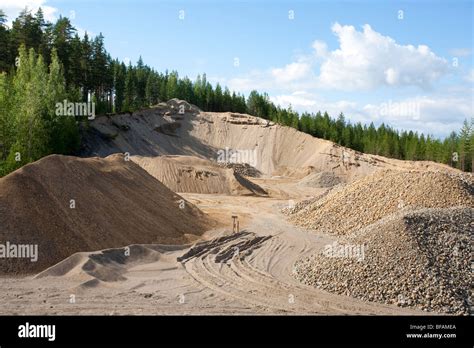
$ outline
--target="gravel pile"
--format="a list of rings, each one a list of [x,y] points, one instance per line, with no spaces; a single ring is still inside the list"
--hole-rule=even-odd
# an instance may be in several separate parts
[[[359,298],[363,300],[416,308],[426,311],[432,311],[460,315],[472,314],[472,242],[474,227],[474,209],[466,207],[411,210],[406,208],[354,233],[341,237],[333,244],[325,246],[321,252],[310,257],[296,262],[293,275],[302,282],[327,291]]]
[[[238,174],[242,176],[252,177],[256,177],[257,178],[261,176],[261,172],[259,170],[252,166],[247,163],[238,163],[222,162],[218,162],[218,165],[223,168],[230,168],[234,170],[234,173]]]
[[[341,179],[336,175],[332,172],[320,172],[318,173],[312,173],[302,179],[297,185],[305,187],[324,188],[328,188],[333,187],[341,183]]]
[[[401,171],[380,171],[336,190],[331,190],[327,195],[294,214],[290,218],[295,224],[314,230],[321,230],[327,233],[339,235],[345,235],[351,231],[363,228],[389,215],[406,208],[414,209],[423,208],[446,208],[456,206],[474,207],[474,181],[471,174],[451,174],[440,172]]]
[[[288,204],[281,208],[281,212],[286,215],[290,216],[304,210],[305,209],[307,209],[312,206],[312,204],[318,201],[327,195],[333,190],[341,189],[343,185],[341,184],[334,187],[331,189],[329,189],[318,195],[314,197],[311,197],[307,199],[296,202],[290,200]]]
[[[290,200],[289,203],[281,208],[281,212],[286,215],[290,215],[295,214],[300,211],[304,209],[308,206],[312,204],[320,199],[326,195],[327,195],[328,191],[327,191],[322,194],[316,197],[312,197],[302,201],[296,202]]]

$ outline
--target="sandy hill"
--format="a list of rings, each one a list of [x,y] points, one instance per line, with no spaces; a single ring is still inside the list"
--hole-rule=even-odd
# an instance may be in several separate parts
[[[319,253],[297,262],[294,271],[296,278],[307,284],[329,291],[366,300],[452,314],[472,314],[472,288],[471,255],[472,233],[474,229],[474,208],[436,208],[397,212],[326,247]]]
[[[147,244],[143,245],[135,244],[121,248],[105,249],[100,251],[88,252],[79,252],[74,254],[36,275],[35,278],[67,276],[69,278],[74,278],[79,280],[80,284],[79,288],[87,288],[99,286],[103,282],[113,282],[127,279],[123,274],[130,268],[136,265],[166,260],[171,261],[176,261],[168,256],[166,252],[180,249],[181,246],[153,244]]]
[[[331,234],[344,235],[355,229],[360,229],[402,209],[435,208],[446,208],[456,206],[474,207],[474,181],[472,175],[468,173],[450,173],[427,171],[404,171],[387,170],[380,171],[332,191],[320,199],[313,201],[309,201],[307,206],[303,210],[300,206],[297,212],[290,219],[298,225],[311,229],[324,231]]]
[[[311,172],[331,172],[344,181],[351,181],[380,169],[393,169],[422,170],[426,169],[452,171],[448,166],[429,162],[410,162],[363,154],[337,145],[329,141],[316,138],[289,127],[281,126],[260,118],[242,114],[202,112],[184,101],[172,100],[167,103],[163,103],[151,109],[112,116],[100,116],[90,123],[89,129],[85,134],[84,156],[106,156],[117,152],[150,157],[161,155],[185,155],[217,160],[220,151],[233,150],[240,151],[248,156],[250,164],[266,176],[279,175],[303,177],[302,172],[309,173],[305,168],[311,168]]]
[[[122,246],[137,243],[162,243],[166,244],[185,243],[194,235],[200,235],[212,224],[201,211],[165,186],[132,161],[125,161],[122,155],[114,155],[105,159],[97,158],[82,159],[74,157],[51,155],[24,167],[0,179],[0,241],[18,244],[38,244],[40,254],[36,263],[23,259],[0,259],[0,273],[27,273],[42,270],[78,251],[89,251]],[[75,201],[75,208],[71,209],[71,200]]]
[[[215,162],[200,158],[191,156],[160,156],[152,157],[132,156],[131,159],[174,192],[189,193],[221,194],[234,195],[264,195],[267,193],[261,188],[233,170],[221,167]]]

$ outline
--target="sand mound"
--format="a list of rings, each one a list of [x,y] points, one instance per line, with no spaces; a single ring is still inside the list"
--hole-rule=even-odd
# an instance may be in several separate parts
[[[355,297],[366,300],[419,308],[428,311],[436,311],[457,314],[469,314],[472,303],[471,239],[474,228],[474,208],[448,208],[446,209],[423,209],[412,212],[400,212],[392,215],[331,245],[327,245],[322,252],[304,260],[298,261],[295,266],[294,275],[301,281],[328,291]]]
[[[158,261],[163,257],[163,253],[167,251],[176,249],[176,246],[154,245],[131,245],[127,247],[111,249],[88,253],[84,252],[74,254],[55,265],[36,275],[35,278],[68,276],[67,277],[82,278],[83,283],[86,287],[92,284],[101,284],[101,282],[113,282],[127,279],[122,275],[131,267],[138,264],[144,264]]]
[[[302,179],[298,184],[299,186],[319,188],[329,188],[337,185],[341,183],[341,179],[332,172],[320,172],[318,173],[312,173]]]
[[[319,229],[328,233],[344,235],[355,229],[359,229],[371,224],[384,217],[404,208],[445,208],[455,206],[461,206],[474,207],[474,185],[472,175],[468,174],[450,174],[439,172],[401,171],[381,171],[359,180],[340,189],[332,191],[321,199],[309,205],[292,216],[291,220],[301,226],[315,230]]]
[[[73,157],[52,155],[25,166],[0,180],[0,241],[15,244],[38,245],[38,258],[36,262],[23,258],[0,258],[0,273],[28,273],[40,271],[69,256],[76,252],[98,250],[132,244],[153,243],[173,244],[188,243],[187,235],[200,235],[209,228],[211,222],[201,211],[165,186],[133,162],[124,160],[123,156],[115,155],[105,159],[95,158],[82,159]]]
[[[216,163],[208,160],[190,156],[166,156],[150,157],[132,156],[131,159],[174,192],[191,193],[219,194],[236,195],[265,195],[266,193],[262,188],[230,169],[223,168]]]

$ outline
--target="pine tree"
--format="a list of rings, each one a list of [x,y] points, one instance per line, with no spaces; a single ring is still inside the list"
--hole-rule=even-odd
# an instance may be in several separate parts
[[[351,148],[353,144],[352,141],[353,135],[352,126],[349,124],[343,128],[341,138],[341,142],[343,146]]]
[[[338,143],[338,144],[342,144],[343,143],[342,138],[343,140],[343,132],[345,125],[345,118],[343,113],[341,112],[338,117],[335,126],[335,136],[332,140]]]
[[[177,72],[173,71],[169,75],[166,87],[166,94],[168,99],[178,98],[178,76]]]
[[[127,68],[124,63],[119,63],[117,59],[114,64],[114,83],[115,95],[114,104],[115,112],[119,112],[123,111],[123,106],[125,91],[125,76],[127,72]]]
[[[471,159],[471,170],[474,174],[474,118],[471,119],[471,124],[470,131],[471,129],[470,136],[470,140],[469,138],[470,143]]]
[[[148,78],[148,72],[144,64],[141,56],[140,56],[135,69],[136,81],[136,99],[137,107],[140,107],[144,105],[150,105],[145,101],[146,97],[146,86]]]
[[[136,101],[136,85],[135,70],[130,63],[127,69],[125,81],[124,102],[124,111],[134,112],[138,107]]]
[[[0,53],[0,73],[3,71],[8,71],[13,63],[12,57],[10,53],[10,32],[6,26],[7,17],[4,12],[0,8],[0,48],[1,46]]]
[[[70,57],[71,53],[70,46],[74,34],[76,30],[72,25],[69,19],[65,17],[60,16],[54,25],[52,29],[53,38],[53,46],[57,49],[57,54],[64,67],[65,78],[67,82],[71,81],[71,71],[70,67],[71,61]]]
[[[145,104],[146,106],[150,106],[154,104],[153,98],[154,78],[153,74],[149,74],[146,82],[145,91]]]
[[[14,126],[15,128],[14,120],[12,112],[13,106],[12,104],[13,100],[13,92],[11,86],[11,78],[5,73],[0,73],[0,162],[5,161],[9,153],[9,150],[14,142],[15,138]],[[3,175],[2,170],[0,167],[0,175]]]
[[[213,107],[213,111],[219,112],[224,111],[223,108],[223,95],[221,86],[217,83],[214,93],[215,93],[214,103]]]
[[[7,17],[5,13],[1,8],[0,10],[0,26],[5,27],[5,23],[7,22]]]
[[[464,171],[470,171],[471,149],[470,138],[471,140],[471,125],[466,119],[463,123],[463,126],[461,130],[459,138],[460,142],[459,141],[460,163],[460,169]]]
[[[48,152],[63,154],[67,154],[76,151],[79,145],[79,135],[76,120],[74,116],[58,115],[56,112],[56,103],[60,103],[67,98],[66,85],[62,70],[62,67],[55,49],[53,49],[51,56],[51,63],[49,69],[49,74],[46,89],[46,99],[45,97],[47,112],[48,130],[50,130]]]
[[[82,84],[83,101],[89,101],[89,95],[94,89],[94,83],[92,71],[92,65],[93,53],[92,44],[86,31],[82,41],[81,58],[80,63],[79,61],[80,68],[82,75],[82,81],[81,86]]]
[[[229,89],[226,87],[225,86],[223,97],[223,110],[226,111],[232,111],[232,96]]]
[[[108,87],[108,83],[107,79],[108,75],[108,59],[105,50],[103,41],[104,37],[100,34],[92,41],[92,51],[91,72],[91,76],[94,94],[99,105],[96,106],[96,110],[100,113],[106,111],[108,102],[107,97]]]

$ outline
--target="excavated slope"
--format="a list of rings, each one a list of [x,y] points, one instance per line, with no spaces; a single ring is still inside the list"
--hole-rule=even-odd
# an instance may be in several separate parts
[[[160,156],[152,157],[132,156],[131,159],[140,166],[174,192],[189,193],[219,194],[236,195],[265,195],[266,193],[262,188],[237,173],[232,169],[227,169],[220,166],[215,162],[200,158],[191,156]]]
[[[247,160],[252,166],[265,175],[281,175],[302,177],[301,168],[311,168],[313,172],[330,172],[346,181],[351,181],[383,168],[414,169],[433,169],[447,171],[453,171],[447,166],[430,162],[410,162],[363,154],[337,145],[329,141],[318,139],[289,127],[281,126],[260,118],[243,114],[203,112],[184,101],[172,100],[150,109],[119,115],[98,117],[90,123],[90,129],[84,134],[85,144],[82,155],[87,156],[106,156],[117,152],[150,157],[161,155],[187,155],[216,160],[223,154],[228,155],[233,151],[240,151],[240,155],[235,158],[237,162]]]

